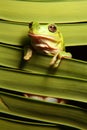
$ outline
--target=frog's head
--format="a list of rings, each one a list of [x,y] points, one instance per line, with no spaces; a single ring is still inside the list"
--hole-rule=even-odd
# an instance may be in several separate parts
[[[63,47],[63,38],[61,32],[59,30],[57,25],[55,24],[40,24],[37,22],[33,22],[29,23],[29,30],[28,34],[30,38],[31,36],[31,39],[35,42],[40,43],[44,42],[42,43],[46,43],[42,45],[47,45],[48,47],[48,45],[52,48],[57,48],[55,49],[59,48],[62,49]],[[41,45],[43,44],[38,44]]]

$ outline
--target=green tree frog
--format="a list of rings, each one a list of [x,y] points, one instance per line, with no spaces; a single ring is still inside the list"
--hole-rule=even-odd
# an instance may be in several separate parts
[[[25,60],[29,60],[31,58],[32,54],[32,48],[31,50],[32,47],[35,51],[41,54],[44,54],[53,56],[53,57],[50,63],[50,66],[53,66],[54,68],[59,66],[59,64],[62,58],[70,58],[73,56],[70,53],[66,52],[65,53],[65,48],[63,40],[63,37],[60,31],[59,30],[57,25],[53,23],[54,24],[43,24],[45,25],[40,24],[37,22],[30,22],[29,25],[29,29],[28,36],[30,37],[31,43],[30,42],[31,47],[31,48],[28,48],[25,50],[24,59]]]

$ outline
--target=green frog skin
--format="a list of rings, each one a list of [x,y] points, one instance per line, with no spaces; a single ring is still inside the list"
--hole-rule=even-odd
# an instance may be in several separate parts
[[[37,22],[30,22],[29,24],[29,28],[28,35],[30,39],[31,43],[30,41],[29,45],[30,43],[33,49],[34,50],[40,54],[51,55],[52,57],[52,59],[50,63],[49,64],[49,65],[54,67],[54,68],[58,67],[60,62],[62,58],[70,58],[72,57],[71,53],[66,52],[65,49],[65,45],[64,45],[62,33],[60,31],[57,25],[53,23],[47,24],[40,24]],[[32,56],[32,49],[28,47],[27,49],[26,47],[24,54],[25,52],[24,59],[25,60],[29,60]]]

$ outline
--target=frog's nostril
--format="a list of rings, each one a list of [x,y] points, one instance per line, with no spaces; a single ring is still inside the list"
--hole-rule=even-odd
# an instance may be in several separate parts
[[[34,22],[30,22],[29,24],[29,28],[31,28],[33,23]]]

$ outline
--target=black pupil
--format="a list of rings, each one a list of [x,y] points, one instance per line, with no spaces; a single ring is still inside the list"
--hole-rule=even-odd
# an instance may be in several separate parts
[[[55,25],[49,25],[48,28],[50,32],[56,32],[57,29]]]

